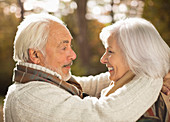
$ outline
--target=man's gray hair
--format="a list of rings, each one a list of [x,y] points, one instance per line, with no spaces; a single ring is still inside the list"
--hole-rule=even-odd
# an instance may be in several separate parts
[[[167,74],[170,69],[170,50],[169,46],[165,43],[156,29],[151,23],[144,19],[138,18],[127,18],[129,19],[121,20],[119,21],[114,24],[104,28],[100,34],[100,37],[104,45],[107,46],[107,40],[109,36],[113,36],[116,41],[117,41],[119,46],[123,52],[126,61],[130,68],[135,74],[140,76],[145,75],[155,78],[157,78],[164,77],[166,73]]]
[[[28,50],[32,48],[33,49],[37,49],[42,51],[43,53],[43,48],[44,48],[48,38],[49,32],[49,26],[51,21],[53,21],[63,25],[65,24],[59,19],[58,18],[48,14],[31,14],[33,15],[28,15],[21,23],[18,27],[18,30],[15,37],[14,44],[14,53],[13,57],[14,61],[28,61],[29,57],[28,52]]]

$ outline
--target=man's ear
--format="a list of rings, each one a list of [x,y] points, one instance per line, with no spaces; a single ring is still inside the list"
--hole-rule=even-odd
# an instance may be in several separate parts
[[[33,49],[29,49],[28,51],[30,63],[31,62],[35,64],[39,64],[40,62],[40,58],[38,52],[39,54],[39,52]]]

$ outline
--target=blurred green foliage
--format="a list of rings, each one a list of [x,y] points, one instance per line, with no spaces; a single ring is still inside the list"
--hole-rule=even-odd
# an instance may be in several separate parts
[[[144,11],[143,13],[143,17],[148,20],[151,21],[151,22],[156,28],[162,37],[169,46],[170,46],[170,0],[163,0],[165,1],[157,0],[146,0],[145,3]]]
[[[3,8],[0,8],[0,41],[0,69],[1,67],[0,74],[0,94],[5,94],[6,90],[7,90],[7,86],[11,84],[12,74],[13,69],[14,65],[14,62],[12,58],[13,52],[13,42],[15,33],[17,28],[16,28],[19,23],[19,21],[15,16],[14,14],[5,15],[3,11]]]
[[[96,20],[89,20],[87,21],[88,25],[87,40],[87,44],[88,42],[90,47],[89,49],[91,50],[86,50],[90,52],[90,58],[89,56],[90,64],[90,68],[86,67],[87,66],[82,65],[80,58],[80,54],[79,49],[80,48],[82,47],[79,47],[77,41],[78,41],[77,36],[78,38],[78,27],[77,23],[76,14],[74,13],[75,14],[70,14],[67,16],[63,16],[62,20],[65,22],[73,37],[73,49],[76,53],[77,54],[77,58],[74,62],[74,64],[72,67],[72,74],[80,76],[85,75],[93,75],[106,71],[106,66],[100,63],[100,59],[102,55],[104,52],[104,48],[99,38],[99,34],[101,30],[105,25],[101,23],[100,23]],[[71,20],[73,21],[70,21]]]
[[[3,103],[4,98],[5,97],[0,95],[0,122],[3,122],[3,111],[2,107],[3,109],[3,105],[4,101]]]

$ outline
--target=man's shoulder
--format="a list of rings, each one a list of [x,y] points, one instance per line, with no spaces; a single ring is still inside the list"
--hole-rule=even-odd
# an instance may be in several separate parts
[[[68,92],[60,88],[59,87],[52,84],[43,82],[38,82],[38,81],[36,82],[31,82],[24,84],[19,83],[15,83],[9,87],[6,97],[6,101],[8,105],[9,104],[12,102],[12,103],[17,110],[17,108],[15,107],[24,106],[22,107],[29,105],[27,104],[32,104],[30,105],[33,109],[39,102],[40,104],[46,106],[50,104],[57,104],[64,101],[66,99],[72,95]]]
[[[63,93],[67,94],[67,91],[64,90],[57,86],[50,83],[43,82],[39,81],[31,81],[33,82],[25,83],[15,83],[10,86],[8,90],[7,96],[10,95],[17,98],[28,97],[28,96],[33,97],[37,97],[46,96],[46,95],[50,96],[54,94],[57,96],[57,95],[62,93],[63,95]]]
[[[42,115],[49,115],[51,111],[54,107],[63,105],[64,101],[66,101],[66,99],[70,98],[71,94],[55,85],[49,83],[41,82],[37,82],[30,82],[25,84],[15,83],[9,87],[9,89],[5,99],[4,107],[4,111],[6,111],[6,113],[10,111],[13,115],[20,115],[15,118],[22,116],[22,118],[28,118],[28,114],[29,115],[37,117],[41,115],[41,118],[45,117]],[[38,110],[38,114],[37,112]]]

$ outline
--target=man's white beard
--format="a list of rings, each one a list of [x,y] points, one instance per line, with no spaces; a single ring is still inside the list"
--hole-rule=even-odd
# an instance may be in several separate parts
[[[60,69],[56,68],[55,69],[50,67],[51,66],[47,66],[45,63],[45,67],[55,72],[61,76],[61,80],[66,81],[68,81],[71,77],[71,71],[70,71],[66,74],[63,73],[61,69],[60,67]]]
[[[71,71],[68,72],[70,73],[64,74],[60,69],[56,69],[55,72],[57,72],[60,76],[61,74],[62,79],[60,80],[67,81],[71,78]]]
[[[66,81],[68,81],[71,77],[71,71],[70,71],[66,74],[63,73],[61,68],[52,68],[52,67],[47,65],[46,59],[45,57],[45,62],[44,63],[45,67],[53,71],[54,72],[56,72],[60,77],[61,75],[61,80]],[[44,55],[44,54],[43,53],[43,55]]]

